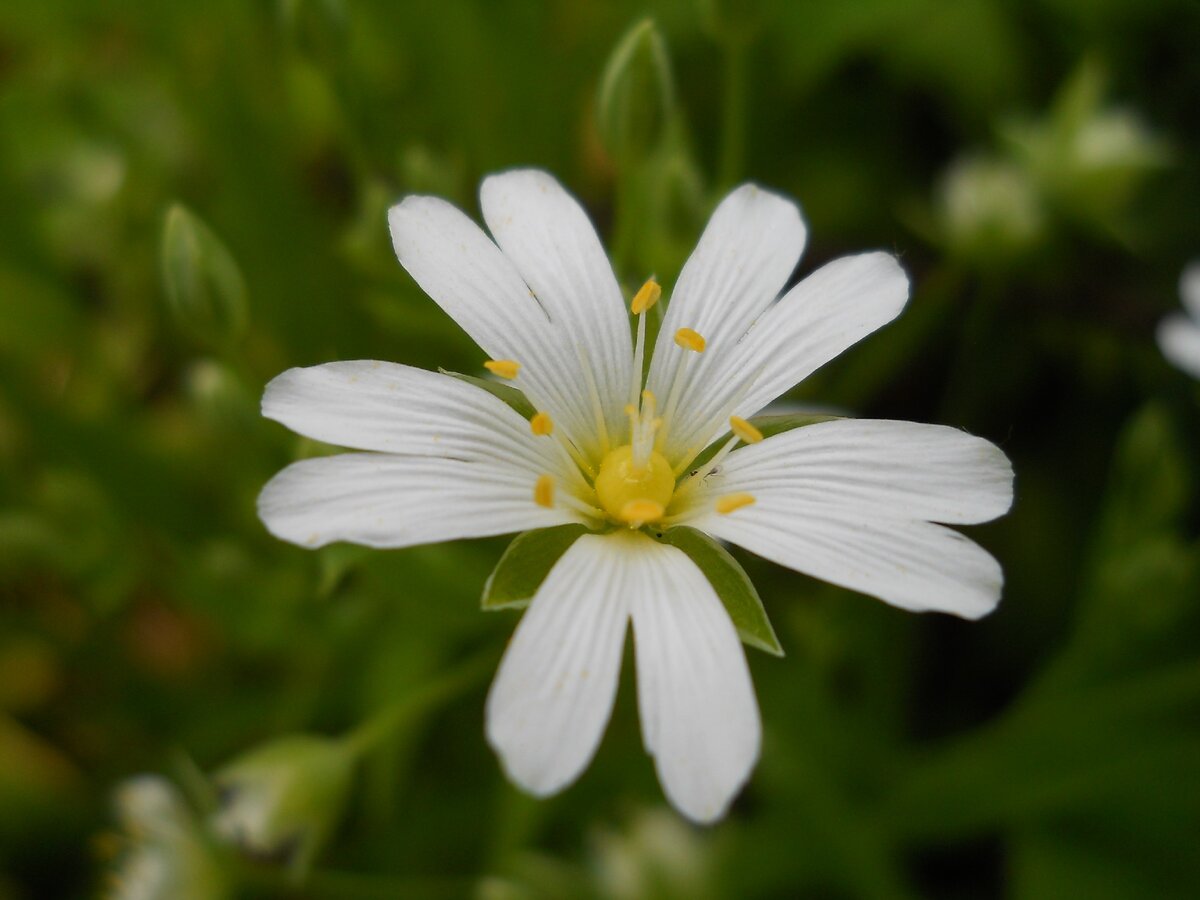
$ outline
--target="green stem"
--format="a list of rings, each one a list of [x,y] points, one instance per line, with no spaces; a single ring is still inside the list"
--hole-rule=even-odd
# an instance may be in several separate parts
[[[360,757],[385,741],[397,731],[433,709],[477,686],[496,666],[495,652],[489,649],[396,702],[383,708],[367,719],[345,738],[348,749]]]
[[[722,127],[719,172],[719,183],[725,187],[732,186],[742,175],[744,162],[747,77],[746,72],[746,57],[747,43],[740,35],[734,35],[728,38],[724,46],[724,77],[722,109]]]

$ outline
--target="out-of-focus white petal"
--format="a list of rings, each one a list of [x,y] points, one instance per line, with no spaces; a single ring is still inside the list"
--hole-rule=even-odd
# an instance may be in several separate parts
[[[1161,352],[1168,361],[1191,376],[1200,379],[1200,324],[1181,314],[1172,314],[1161,321],[1157,330],[1157,338]]]
[[[632,358],[631,335],[628,314],[609,260],[584,209],[552,176],[541,170],[521,169],[486,177],[479,194],[485,221],[501,250],[512,261],[547,313],[560,340],[580,351],[580,368],[587,364],[604,408],[606,426],[613,441],[626,425],[623,411],[629,392]]]
[[[669,800],[680,812],[696,822],[707,823],[721,818],[751,772],[759,754],[761,729],[755,695],[740,640],[728,615],[708,580],[682,551],[635,534],[620,535],[627,547],[628,590],[635,637],[639,707],[646,750],[654,757],[659,779]]]
[[[521,370],[514,382],[538,408],[552,414],[556,424],[586,452],[597,444],[593,396],[581,375],[577,353],[559,334],[513,264],[474,222],[452,205],[436,197],[410,196],[388,211],[393,245],[400,262],[421,288],[435,300],[492,359],[518,361]]]
[[[486,732],[507,773],[518,784],[538,797],[552,794],[574,781],[593,757],[609,718],[616,692],[628,613],[628,584],[631,577],[611,536],[583,535],[567,550],[540,586],[511,641],[489,693],[486,710]]]
[[[841,419],[799,428],[735,450],[721,465],[719,473],[708,478],[701,496],[708,500],[725,493],[769,494],[777,504],[789,503],[800,515],[810,505],[838,508],[847,518],[884,516],[958,524],[986,522],[1007,512],[1013,500],[1013,472],[1008,458],[994,443],[946,426],[884,420]]]
[[[561,466],[561,456],[552,440],[532,435],[529,423],[502,400],[460,379],[403,365],[376,361],[346,361],[284,371],[267,385],[262,402],[262,414],[312,439],[345,447],[389,453],[447,457],[468,460],[491,460],[498,457],[517,461],[533,472],[554,472]]]
[[[1196,325],[1200,328],[1200,260],[1195,260],[1185,267],[1180,280],[1180,292],[1183,303]]]
[[[666,405],[674,391],[676,408],[682,410],[696,404],[695,394],[710,392],[712,373],[720,370],[752,322],[776,299],[797,265],[806,241],[806,229],[797,205],[785,198],[748,183],[731,192],[718,206],[674,287],[654,353],[646,386]],[[675,345],[674,336],[681,327],[697,331],[706,341],[706,351],[699,355]]]
[[[510,461],[476,462],[445,458],[349,453],[300,461],[282,470],[265,486],[258,499],[258,515],[275,536],[312,548],[336,541],[347,541],[374,547],[393,548],[465,538],[504,534],[581,520],[563,507],[544,508],[533,501],[537,475]]]
[[[670,458],[674,463],[680,453],[696,452],[727,429],[729,414],[748,418],[849,347],[895,318],[908,300],[908,278],[894,257],[885,253],[873,252],[837,259],[805,278],[760,316],[734,350],[721,357],[721,365],[710,372],[704,384],[679,403],[679,415],[670,421]]]

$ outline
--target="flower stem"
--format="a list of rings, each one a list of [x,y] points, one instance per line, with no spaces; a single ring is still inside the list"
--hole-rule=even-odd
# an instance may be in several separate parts
[[[744,162],[746,103],[746,42],[742,36],[734,34],[728,37],[724,45],[724,62],[725,66],[722,107],[722,128],[720,152],[719,181],[722,186],[731,186],[742,176]]]
[[[431,710],[468,691],[483,681],[485,676],[496,667],[495,652],[490,649],[471,658],[458,667],[429,682],[395,703],[383,708],[365,720],[345,738],[347,748],[354,754],[360,756],[370,751],[402,728]]]

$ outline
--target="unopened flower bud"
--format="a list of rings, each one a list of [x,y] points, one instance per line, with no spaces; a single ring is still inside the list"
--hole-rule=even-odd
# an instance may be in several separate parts
[[[1045,221],[1038,195],[1027,173],[1019,166],[1007,160],[987,157],[969,157],[955,161],[947,171],[938,186],[935,202],[940,231],[948,247],[958,255],[982,262],[993,261],[1001,263],[1008,257],[1021,253],[1036,243],[1043,234]]]
[[[355,754],[346,743],[318,736],[296,735],[274,740],[240,757],[216,774],[214,780],[220,793],[220,806],[212,819],[215,830],[254,857],[284,861],[297,871],[305,871],[339,820],[353,778]]]
[[[598,131],[605,147],[620,166],[639,159],[660,142],[674,111],[674,88],[669,59],[664,41],[654,22],[646,19],[632,27],[619,42],[609,58],[601,78],[597,103]]]
[[[238,266],[231,253],[209,227],[182,205],[176,204],[167,213],[164,226],[161,261],[165,293],[171,312],[183,330],[203,343],[224,345],[237,340],[244,334],[248,321],[246,286]]]

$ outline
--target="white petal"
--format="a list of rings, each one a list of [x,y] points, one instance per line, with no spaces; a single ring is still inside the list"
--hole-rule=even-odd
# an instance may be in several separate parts
[[[1013,497],[1013,471],[1005,454],[993,443],[950,427],[897,421],[844,419],[807,426],[767,438],[760,443],[736,449],[706,483],[705,496],[743,492],[772,497],[774,502],[802,511],[812,504],[840,509],[847,518],[871,519],[877,515],[959,524],[987,522],[1009,511]]]
[[[1183,371],[1196,378],[1200,378],[1200,325],[1181,314],[1174,314],[1165,318],[1158,326],[1157,338],[1161,351],[1166,359]]]
[[[526,169],[507,172],[485,178],[480,193],[483,216],[498,245],[517,268],[569,346],[582,348],[604,407],[607,427],[614,437],[624,426],[623,408],[629,392],[632,361],[631,333],[627,310],[611,266],[594,228],[582,207],[552,176],[542,171]]]
[[[409,196],[389,210],[389,226],[397,258],[416,282],[450,315],[485,352],[497,359],[517,358],[549,329],[549,320],[524,283],[515,267],[473,221],[451,204],[437,197]]]
[[[1185,267],[1180,280],[1180,292],[1184,306],[1188,311],[1193,321],[1200,327],[1200,260],[1195,260]]]
[[[869,518],[848,516],[843,508],[821,504],[801,506],[785,494],[762,491],[753,503],[724,516],[712,511],[688,523],[786,567],[841,586],[874,596],[898,607],[914,611],[943,611],[974,620],[990,612],[998,602],[1004,579],[997,560],[968,538],[939,524],[880,516]]]
[[[537,796],[550,795],[574,781],[592,759],[609,718],[616,693],[628,613],[627,593],[623,586],[628,576],[610,536],[586,535],[579,538],[553,567],[517,627],[489,693],[486,710],[487,738],[500,757],[510,779]]]
[[[735,350],[680,405],[681,417],[673,422],[669,439],[672,453],[696,452],[727,429],[730,413],[748,418],[830,360],[898,315],[908,299],[908,278],[892,255],[874,252],[834,260],[803,280],[760,316]]]
[[[479,227],[454,206],[436,197],[410,196],[389,210],[389,223],[394,247],[401,264],[418,283],[492,359],[512,359],[522,365],[515,383],[539,409],[549,412],[562,431],[588,452],[597,444],[593,402],[576,354],[553,327],[547,315],[513,265]]]
[[[806,239],[806,229],[797,206],[788,199],[749,184],[732,191],[718,206],[674,287],[654,353],[647,385],[664,405],[676,391],[677,408],[682,408],[694,391],[710,383],[709,374],[719,368],[723,358],[731,352],[755,318],[777,298],[799,261]],[[708,343],[705,353],[697,355],[674,344],[674,334],[684,326],[700,333]],[[681,374],[675,388],[677,369]]]
[[[311,548],[342,540],[377,547],[402,547],[454,539],[504,534],[579,520],[562,508],[547,509],[533,502],[536,475],[507,462],[471,462],[455,459],[368,453],[315,458],[291,464],[274,477],[264,488],[258,499],[258,515],[275,536]]]
[[[522,461],[533,471],[553,472],[558,470],[560,458],[552,441],[532,435],[528,421],[500,399],[460,379],[399,364],[375,361],[345,361],[285,371],[269,383],[262,398],[262,414],[312,439],[341,446],[390,453],[449,457],[468,460],[488,460],[500,457]]]
[[[759,754],[761,730],[755,694],[741,644],[731,620],[705,576],[682,551],[638,535],[623,536],[636,552],[630,555],[629,590],[635,637],[639,707],[645,746],[654,758],[659,778],[668,799],[680,812],[696,822],[707,823],[721,818],[751,772]]]

